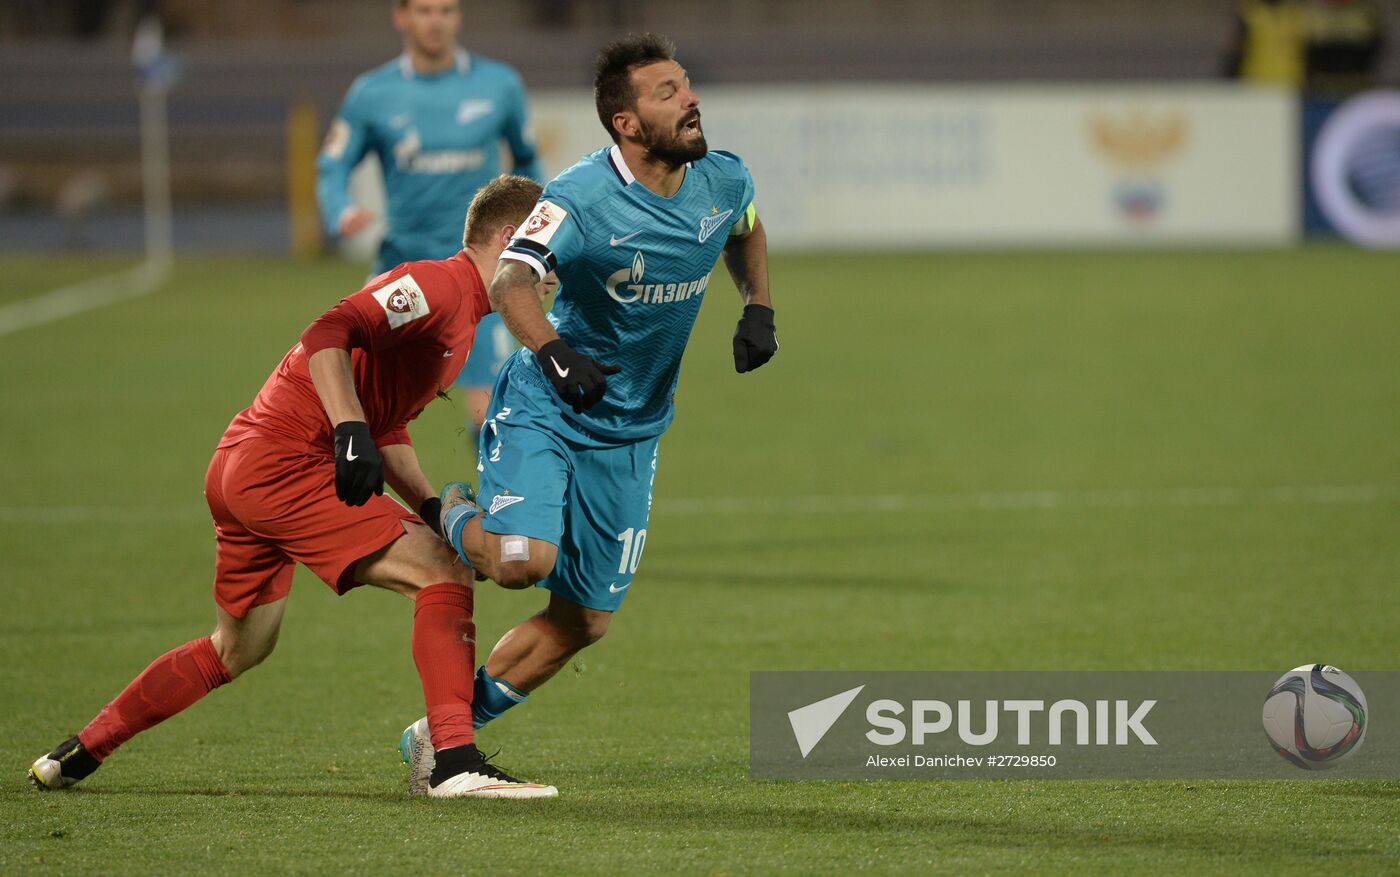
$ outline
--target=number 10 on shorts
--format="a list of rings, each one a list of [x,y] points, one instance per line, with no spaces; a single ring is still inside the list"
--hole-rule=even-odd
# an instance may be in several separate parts
[[[621,558],[618,570],[618,574],[635,574],[641,558],[647,535],[647,529],[642,529],[629,528],[618,535],[617,539],[622,543]]]

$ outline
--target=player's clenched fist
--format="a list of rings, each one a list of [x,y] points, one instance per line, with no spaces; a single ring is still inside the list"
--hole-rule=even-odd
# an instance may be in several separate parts
[[[334,436],[336,495],[349,506],[363,506],[372,495],[383,495],[383,463],[377,448],[374,443],[367,423],[360,421],[345,421],[335,427]]]
[[[603,398],[607,388],[606,376],[619,374],[621,370],[620,366],[601,363],[575,350],[563,338],[557,338],[540,347],[535,354],[546,377],[551,381],[560,397],[578,413],[593,406]]]
[[[748,304],[744,308],[733,339],[733,348],[736,371],[742,373],[754,370],[768,362],[779,349],[775,328],[773,309],[763,305]]]

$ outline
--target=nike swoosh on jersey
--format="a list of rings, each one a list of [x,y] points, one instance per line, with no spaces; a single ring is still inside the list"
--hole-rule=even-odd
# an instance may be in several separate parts
[[[641,233],[642,230],[637,230],[623,237],[610,236],[610,245],[614,247],[618,246],[626,242]]]

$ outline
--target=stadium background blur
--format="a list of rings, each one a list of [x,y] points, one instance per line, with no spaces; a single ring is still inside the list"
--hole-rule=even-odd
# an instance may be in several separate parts
[[[200,482],[214,440],[309,321],[363,281],[372,241],[355,240],[342,255],[316,228],[310,161],[351,78],[399,53],[386,0],[167,0],[163,41],[137,50],[151,118],[167,100],[171,223],[144,208],[163,199],[162,139],[148,130],[145,172],[132,41],[148,2],[0,3],[0,415],[6,476],[0,507],[0,760],[15,781],[0,788],[0,872],[440,873],[448,862],[506,873],[926,871],[1376,873],[1400,863],[1400,792],[1394,782],[1236,782],[760,783],[746,779],[748,671],[762,669],[1270,669],[1321,659],[1348,669],[1399,670],[1400,482],[1400,274],[1392,247],[1400,246],[1400,10],[1395,3],[1283,3],[1333,37],[1304,70],[1298,35],[1252,44],[1260,7],[1221,0],[909,0],[464,3],[463,45],[522,71],[548,174],[604,143],[588,91],[592,53],[617,32],[652,29],[672,36],[701,96],[709,142],[749,161],[770,235],[781,354],[760,373],[736,378],[727,352],[738,300],[717,273],[684,369],[638,585],[605,641],[486,739],[507,767],[560,785],[555,807],[444,809],[405,800],[392,743],[421,710],[408,653],[408,607],[381,593],[336,599],[299,571],[283,640],[269,666],[144,736],[76,794],[38,798],[17,783],[32,758],[98,707],[161,644],[205,629],[213,547]],[[472,471],[457,408],[433,404],[413,432],[429,477],[446,481]],[[482,590],[477,636],[491,642],[539,596]],[[1359,11],[1378,26],[1335,23]],[[356,191],[376,197],[371,171]]]
[[[176,243],[207,249],[284,251],[296,233],[303,253],[313,249],[304,167],[351,79],[367,66],[397,53],[397,41],[380,0],[236,0],[12,2],[0,7],[0,74],[8,84],[0,104],[0,244],[7,250],[77,246],[132,249],[140,244],[138,114],[132,88],[131,35],[143,9],[161,8],[176,79],[170,95],[172,183],[180,214]],[[558,173],[598,139],[577,94],[589,86],[591,53],[612,33],[646,28],[676,35],[698,84],[731,87],[765,105],[773,104],[774,86],[865,84],[846,103],[859,107],[865,94],[887,94],[877,83],[934,86],[954,101],[987,94],[970,84],[1146,83],[1159,90],[1096,108],[1120,114],[1131,138],[1191,107],[1190,84],[1223,80],[1241,43],[1239,6],[1230,0],[1185,0],[1164,5],[1146,0],[1032,0],[837,2],[814,5],[791,0],[651,3],[539,0],[517,4],[466,3],[463,39],[470,49],[505,60],[520,69],[539,109],[535,116],[548,171]],[[1311,96],[1297,119],[1278,117],[1262,149],[1300,148],[1340,96],[1374,85],[1400,83],[1400,11],[1369,0],[1284,0],[1309,15],[1313,32],[1329,27],[1351,41],[1355,75],[1330,75],[1322,69],[1294,84]],[[763,138],[763,126],[726,127],[726,106],[711,99],[710,128],[747,155],[791,153],[804,145]],[[846,143],[830,143],[824,160],[849,166],[864,149],[870,164],[900,172],[898,153],[911,145],[857,134]],[[915,149],[926,127],[979,116],[964,100],[959,107],[906,105],[895,110],[896,126],[911,129]],[[966,144],[973,162],[1006,148],[1042,154],[1049,163],[1058,144],[1032,136],[1007,148],[992,140]],[[1084,130],[1085,109],[1072,87],[1058,113],[1076,134]],[[871,121],[834,119],[797,106],[793,125],[820,121],[858,132]],[[1007,216],[1018,206],[990,188],[969,206]],[[992,226],[956,242],[1024,243],[999,229]],[[1153,238],[1137,223],[1128,223],[1121,234],[1094,235],[1105,240]],[[948,243],[950,235],[931,228],[910,237],[911,243]],[[1291,193],[1270,191],[1254,207],[1266,212]],[[1307,210],[1307,229],[1329,232],[1326,219]],[[876,217],[892,206],[872,199],[865,210]],[[1226,140],[1197,149],[1252,149]],[[1288,187],[1302,186],[1289,152]],[[820,168],[816,177],[780,182],[821,186]],[[1315,50],[1314,67],[1338,65]],[[1290,72],[1264,71],[1264,78],[1296,79]],[[1127,118],[1145,106],[1158,117]],[[869,224],[874,216],[849,216],[849,223]]]

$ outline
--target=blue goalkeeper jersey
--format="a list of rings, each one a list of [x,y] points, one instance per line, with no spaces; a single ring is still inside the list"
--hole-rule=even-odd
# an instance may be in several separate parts
[[[501,140],[508,142],[515,173],[542,179],[529,126],[523,81],[511,66],[458,49],[454,67],[429,76],[416,71],[406,55],[357,77],[349,90],[318,157],[318,200],[326,231],[335,236],[341,212],[350,204],[347,188],[350,172],[372,150],[382,166],[387,199],[387,232],[380,256],[384,271],[401,261],[448,258],[460,250],[466,209],[478,189],[501,172]]]
[[[730,152],[713,151],[688,166],[682,184],[674,197],[662,197],[635,180],[616,146],[590,154],[545,186],[540,202],[502,256],[530,264],[541,276],[554,269],[560,282],[549,318],[561,337],[576,349],[600,361],[621,366],[621,373],[610,377],[604,400],[578,415],[554,393],[530,351],[520,351],[510,366],[513,376],[547,389],[562,417],[594,437],[627,442],[661,434],[674,418],[673,398],[683,354],[713,270],[731,231],[750,227],[754,182],[742,161]]]

